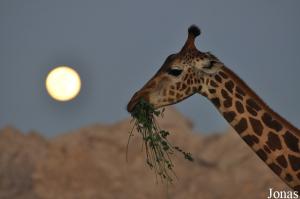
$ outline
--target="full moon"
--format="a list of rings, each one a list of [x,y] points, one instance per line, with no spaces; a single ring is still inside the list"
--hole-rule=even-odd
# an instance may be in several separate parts
[[[73,69],[67,66],[60,66],[51,70],[47,76],[46,81],[46,87],[47,91],[52,98],[59,101],[68,101],[75,98],[78,94],[80,92],[81,86],[81,82],[79,74]]]

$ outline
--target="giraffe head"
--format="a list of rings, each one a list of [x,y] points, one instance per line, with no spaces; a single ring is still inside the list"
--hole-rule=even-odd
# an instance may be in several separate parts
[[[154,108],[158,108],[177,103],[198,92],[204,95],[206,92],[204,91],[208,89],[208,83],[207,79],[218,71],[222,66],[222,64],[216,57],[209,53],[205,53],[198,50],[195,45],[195,38],[200,35],[200,29],[193,25],[188,30],[188,37],[182,49],[178,53],[169,55],[159,70],[141,89],[134,94],[127,106],[127,110],[131,112],[135,106],[142,98],[154,106]]]

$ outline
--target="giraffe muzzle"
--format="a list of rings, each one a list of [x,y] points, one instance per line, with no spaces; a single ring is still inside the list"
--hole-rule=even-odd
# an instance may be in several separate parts
[[[135,93],[132,97],[127,106],[127,110],[130,114],[132,112],[134,108],[137,104],[142,98],[147,101],[149,101],[149,93],[147,92],[143,92],[139,91]]]

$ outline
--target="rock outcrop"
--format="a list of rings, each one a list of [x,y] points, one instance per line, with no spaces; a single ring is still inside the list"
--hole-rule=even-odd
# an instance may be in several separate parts
[[[229,199],[241,198],[245,199],[266,198],[269,186],[275,189],[290,190],[251,150],[239,137],[236,133],[231,130],[224,134],[204,135],[193,132],[191,122],[173,109],[168,109],[163,119],[159,121],[162,128],[171,131],[170,141],[193,154],[195,162],[187,162],[180,153],[173,157],[176,173],[178,178],[173,185],[166,186],[155,179],[155,175],[145,164],[145,154],[142,150],[140,137],[136,134],[131,140],[128,151],[128,161],[126,161],[126,148],[128,137],[128,133],[131,127],[129,119],[112,125],[103,125],[99,124],[87,127],[61,135],[52,139],[46,139],[36,133],[23,134],[11,127],[7,127],[1,130],[0,135],[0,198],[15,199],[107,199],[115,198],[146,199],[172,198],[179,199],[193,198],[210,199],[220,198]]]

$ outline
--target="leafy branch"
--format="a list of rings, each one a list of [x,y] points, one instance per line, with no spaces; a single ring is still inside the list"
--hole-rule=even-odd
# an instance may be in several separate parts
[[[167,138],[170,133],[164,130],[161,130],[156,120],[157,117],[163,117],[164,109],[160,111],[154,109],[154,107],[143,99],[138,103],[135,107],[131,114],[132,117],[133,127],[129,134],[127,149],[132,135],[135,128],[142,137],[144,147],[145,145],[146,158],[146,162],[150,168],[154,170],[155,174],[159,176],[162,181],[173,182],[173,176],[177,177],[176,176],[174,170],[173,172],[174,165],[171,159],[171,155],[176,151],[183,154],[184,158],[190,161],[194,161],[190,153],[184,151],[180,148],[178,146],[174,146],[169,142]]]

